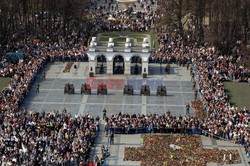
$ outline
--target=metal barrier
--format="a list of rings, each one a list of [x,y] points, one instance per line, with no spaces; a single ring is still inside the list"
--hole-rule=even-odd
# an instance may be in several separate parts
[[[104,161],[102,165],[102,166],[106,166],[107,159],[108,157],[108,153],[106,152],[109,152],[110,141],[111,131],[113,129],[109,128],[108,131],[108,139],[105,150],[105,154]],[[114,131],[113,130],[113,132],[114,132]]]
[[[145,128],[131,128],[127,129],[123,128],[114,128],[113,131],[114,134],[133,134],[150,133],[168,133],[175,134],[179,133],[192,134],[202,134],[202,130],[198,128],[151,128],[147,127]]]
[[[55,56],[53,60],[56,62],[88,62],[89,60],[88,56],[84,55],[77,57],[78,58],[72,57],[64,57],[59,55],[60,56],[56,55],[58,56]]]
[[[194,134],[208,136],[212,137],[216,139],[223,140],[232,141],[233,139],[228,138],[224,136],[222,135],[224,134],[217,135],[210,132],[206,130],[198,128],[155,128],[151,129],[148,127],[144,127],[146,128],[131,128],[127,129],[123,128],[114,128],[113,131],[114,134],[133,134],[150,133],[162,133],[179,134]]]

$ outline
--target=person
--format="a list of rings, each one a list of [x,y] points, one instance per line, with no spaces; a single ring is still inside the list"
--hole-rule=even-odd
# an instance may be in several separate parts
[[[100,161],[99,157],[96,155],[95,158],[95,162],[97,166]]]
[[[193,90],[194,90],[196,86],[196,82],[194,80],[193,82]]]
[[[104,107],[103,114],[103,120],[106,120],[106,109]]]
[[[102,158],[105,158],[105,146],[103,144],[101,148]]]
[[[186,115],[189,115],[189,111],[190,107],[189,102],[186,106]]]
[[[108,135],[109,125],[107,119],[108,121],[108,118],[104,119],[106,120],[104,127],[106,135],[107,137]]]
[[[166,66],[165,72],[168,74],[170,74],[170,66],[169,62]]]
[[[193,70],[191,66],[190,70],[190,74],[192,77]]]
[[[167,116],[170,116],[171,113],[169,109],[168,110],[166,113]]]
[[[104,68],[103,64],[101,64],[99,72],[100,74],[104,74]]]
[[[96,126],[96,130],[99,131],[100,131],[100,127],[99,120],[98,121],[96,117],[96,123],[95,121]],[[99,117],[98,116],[98,118],[99,118]]]
[[[110,142],[113,146],[114,142],[114,133],[112,131],[110,138]]]
[[[139,74],[139,68],[137,64],[135,65],[134,74],[138,75],[136,74]]]
[[[198,91],[196,88],[194,93],[195,97],[195,101],[196,99],[197,101]]]
[[[96,164],[96,166],[101,166],[102,164],[102,160],[99,160]]]
[[[43,72],[43,79],[46,79],[46,72]]]
[[[192,72],[191,76],[191,80],[192,82],[195,81],[194,76],[195,76],[193,72]]]
[[[40,85],[41,84],[37,84],[36,94],[37,93],[39,93]]]

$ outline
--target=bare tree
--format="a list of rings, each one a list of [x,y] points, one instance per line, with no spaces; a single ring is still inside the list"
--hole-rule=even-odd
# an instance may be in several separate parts
[[[53,33],[64,35],[68,35],[73,29],[77,29],[81,30],[80,26],[87,21],[87,16],[88,0],[0,0],[0,42],[3,44],[10,40],[20,39],[25,38],[31,36],[38,36],[42,38],[53,35]]]
[[[237,41],[242,39],[245,43],[249,39],[249,35],[250,5],[250,0],[241,0],[237,1],[233,0],[174,0],[169,0],[167,1],[163,1],[161,6],[162,16],[160,22],[159,21],[160,26],[165,26],[167,30],[171,32],[175,32],[182,36],[187,33],[196,34],[194,35],[199,43],[203,43],[205,35],[210,36],[213,43],[218,44],[231,45]],[[187,20],[187,15],[193,16],[189,18],[192,24],[191,33],[190,29],[186,29],[184,26]]]

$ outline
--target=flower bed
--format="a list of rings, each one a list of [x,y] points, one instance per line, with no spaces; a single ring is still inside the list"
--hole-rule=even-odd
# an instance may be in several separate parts
[[[74,63],[75,62],[68,62],[64,70],[62,71],[65,73],[69,73]]]
[[[199,118],[203,118],[207,115],[206,114],[203,108],[203,104],[202,101],[198,100],[194,101],[193,102],[192,100],[191,105],[194,109],[195,115]]]
[[[125,147],[125,153],[124,160],[141,161],[142,166],[163,166],[161,165],[170,166],[188,166],[192,165],[199,166],[204,166],[208,163],[232,164],[240,163],[240,158],[239,154],[237,150],[226,150],[208,149],[204,149],[202,146],[201,136],[194,136],[172,135],[145,135],[143,139],[144,139],[143,143],[143,147],[136,148],[134,147]],[[230,153],[232,157],[231,162],[229,159]],[[226,160],[224,160],[224,155],[226,155]]]

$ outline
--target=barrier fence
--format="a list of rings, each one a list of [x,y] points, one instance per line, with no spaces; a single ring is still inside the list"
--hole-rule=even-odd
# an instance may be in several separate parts
[[[116,134],[133,134],[150,133],[171,133],[173,134],[178,133],[182,133],[197,134],[201,134],[202,130],[194,128],[181,129],[179,128],[152,128],[149,127],[145,128],[112,128],[108,129],[113,133]]]
[[[70,57],[56,56],[50,60],[57,62],[88,62],[89,60],[88,56],[84,55],[76,57]]]
[[[102,165],[102,166],[106,166],[107,164],[107,158],[110,156],[108,155],[109,153],[110,139],[111,134],[111,130],[109,128],[108,131],[108,139],[105,149],[105,154],[104,161]]]
[[[242,145],[246,145],[248,143],[243,139],[230,137],[229,134],[215,134],[203,129],[197,128],[154,128],[147,127],[143,128],[109,128],[109,132],[110,131],[115,134],[133,134],[152,133],[158,133],[177,134],[181,134],[196,135],[200,135],[207,136],[211,137],[215,139],[227,141],[234,141],[234,142]]]

